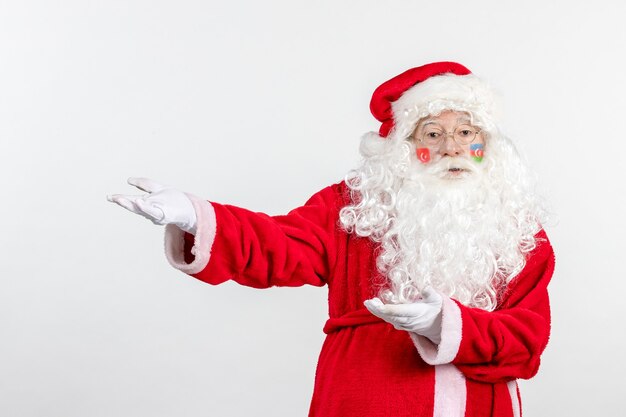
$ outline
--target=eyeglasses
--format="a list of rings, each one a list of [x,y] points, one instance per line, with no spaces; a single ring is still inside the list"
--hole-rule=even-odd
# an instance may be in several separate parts
[[[446,138],[451,135],[455,142],[460,145],[467,145],[473,142],[481,130],[475,127],[468,125],[460,125],[452,132],[447,132],[439,128],[430,126],[426,127],[420,141],[428,146],[436,146],[440,144],[444,138]]]

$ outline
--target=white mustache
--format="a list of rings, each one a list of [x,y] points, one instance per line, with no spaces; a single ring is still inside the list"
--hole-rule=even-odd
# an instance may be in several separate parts
[[[473,173],[477,173],[477,168],[475,163],[464,157],[445,157],[427,167],[427,172],[435,175],[439,174],[443,174],[450,170],[454,168],[459,169]]]

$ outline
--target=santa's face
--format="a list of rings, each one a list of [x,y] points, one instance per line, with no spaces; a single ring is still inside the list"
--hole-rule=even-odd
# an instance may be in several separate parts
[[[470,116],[466,113],[448,110],[436,116],[428,116],[420,120],[410,140],[415,148],[415,160],[424,165],[427,173],[438,179],[445,180],[460,180],[470,178],[479,172],[480,163],[482,159],[485,146],[484,133],[477,127],[472,125]]]

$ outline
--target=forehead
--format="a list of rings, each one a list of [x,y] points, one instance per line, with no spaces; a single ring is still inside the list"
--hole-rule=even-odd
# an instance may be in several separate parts
[[[438,115],[430,115],[423,118],[418,122],[418,127],[424,126],[430,124],[450,124],[467,123],[471,122],[471,117],[468,113],[464,112],[454,111],[449,110],[443,112]]]

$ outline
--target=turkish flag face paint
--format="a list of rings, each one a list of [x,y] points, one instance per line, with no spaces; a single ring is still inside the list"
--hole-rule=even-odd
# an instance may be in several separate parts
[[[416,154],[419,161],[423,163],[428,163],[430,160],[430,153],[429,148],[417,148],[416,150]]]

